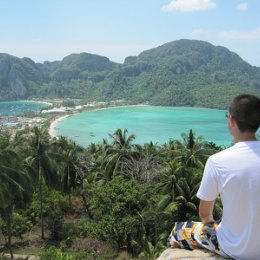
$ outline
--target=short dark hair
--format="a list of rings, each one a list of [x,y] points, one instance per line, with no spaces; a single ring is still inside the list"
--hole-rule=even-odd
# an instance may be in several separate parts
[[[244,132],[248,131],[252,132],[256,132],[258,130],[260,123],[260,100],[257,96],[246,94],[236,96],[230,104],[229,111],[231,115],[235,120],[240,131]]]

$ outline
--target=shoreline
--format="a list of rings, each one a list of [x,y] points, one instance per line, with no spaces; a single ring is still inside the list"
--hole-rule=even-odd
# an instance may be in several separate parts
[[[53,103],[46,101],[42,100],[36,101],[38,100],[32,100],[26,99],[28,100],[6,100],[0,101],[1,102],[27,102],[36,103],[40,103],[45,104],[49,106],[53,106]]]
[[[120,108],[135,107],[149,106],[150,105],[142,104],[138,104],[136,105],[129,105],[115,106],[100,108],[94,108],[91,110],[84,110],[80,112],[93,112],[101,110],[114,109]]]
[[[48,128],[48,132],[49,134],[52,138],[57,137],[54,133],[55,131],[56,124],[66,118],[71,116],[71,114],[65,114],[67,115],[57,116],[53,119],[52,119]]]
[[[86,110],[75,112],[77,113],[63,115],[59,116],[57,116],[51,120],[48,128],[48,132],[49,134],[52,138],[57,137],[54,133],[55,131],[56,124],[66,118],[70,117],[70,116],[78,114],[84,112],[94,112],[102,110],[112,109],[121,108],[133,107],[150,106],[148,105],[142,104],[138,104],[136,105],[131,105],[115,106],[111,107],[97,108]]]
[[[42,103],[50,106],[54,106],[52,105],[54,104],[43,100],[36,101],[38,100],[22,100],[21,101],[29,102],[38,103]]]
[[[50,120],[49,123],[48,131],[50,136],[53,138],[59,138],[59,133],[58,135],[59,130],[57,130],[57,123],[66,118],[83,112],[87,113],[91,112],[95,112],[101,110],[116,109],[120,108],[135,107],[143,107],[147,106],[149,107],[151,105],[142,104],[138,104],[136,105],[127,105],[117,106],[105,107],[97,108],[99,107],[93,108],[88,108],[90,109],[76,111],[73,113],[68,113],[61,115],[57,115]],[[228,141],[228,143],[223,139],[220,140],[215,140],[211,141],[218,145],[221,146],[227,147],[230,146],[231,141]],[[175,137],[174,139],[178,140],[177,139],[180,137]],[[174,137],[169,137],[169,139],[170,139]]]

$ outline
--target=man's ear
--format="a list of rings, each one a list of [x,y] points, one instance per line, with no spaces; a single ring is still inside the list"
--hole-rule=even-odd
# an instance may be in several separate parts
[[[237,129],[237,124],[235,119],[233,119],[235,118],[231,116],[230,119],[230,124],[232,127],[236,127]]]

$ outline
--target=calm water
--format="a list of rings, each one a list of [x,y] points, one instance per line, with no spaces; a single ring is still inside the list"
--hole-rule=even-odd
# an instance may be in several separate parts
[[[212,141],[219,145],[229,146],[232,142],[232,138],[227,129],[225,115],[225,111],[221,110],[198,108],[154,107],[156,106],[146,106],[142,107],[135,107],[108,109],[90,112],[83,112],[67,118],[57,123],[55,127],[55,135],[60,135],[67,136],[82,145],[86,146],[92,142],[96,143],[100,141],[104,138],[108,138],[108,134],[113,132],[119,128],[123,129],[128,128],[128,133],[136,135],[135,143],[141,144],[152,141],[155,143],[162,144],[166,142],[170,139],[181,139],[181,133],[188,133],[191,128],[195,131],[196,136],[201,135],[207,141]]]
[[[45,103],[38,102],[24,101],[7,101],[3,102],[0,102],[0,115],[12,115],[16,116],[20,115],[23,111],[27,111],[28,110],[37,112],[38,110],[39,112],[42,107],[49,106]]]

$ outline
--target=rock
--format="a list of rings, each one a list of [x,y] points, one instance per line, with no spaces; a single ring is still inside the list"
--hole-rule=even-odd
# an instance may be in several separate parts
[[[24,255],[14,254],[13,256],[15,257],[12,259],[17,260],[40,260],[40,257],[34,256],[30,256]],[[4,259],[11,259],[10,254],[6,254],[3,256],[7,257]]]
[[[218,256],[208,251],[202,250],[203,249],[198,249],[191,251],[184,249],[166,249],[160,256],[157,260],[179,260],[177,259],[186,260],[225,260],[227,259],[220,256]]]
[[[8,84],[15,95],[19,97],[21,96],[25,96],[25,95],[27,91],[27,86],[25,85],[25,81],[18,65],[14,64],[11,68],[9,72],[9,75]]]
[[[28,58],[20,59],[14,56],[6,54],[0,54],[0,88],[1,98],[5,97],[6,99],[11,98],[22,98],[27,96],[29,90],[40,85],[43,81],[43,72],[39,68],[33,61]]]

